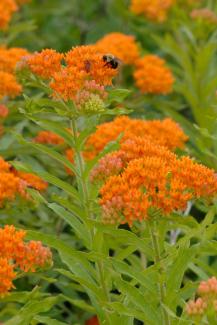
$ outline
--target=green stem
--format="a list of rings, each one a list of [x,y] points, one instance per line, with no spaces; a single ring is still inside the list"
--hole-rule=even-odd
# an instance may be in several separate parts
[[[154,251],[154,260],[155,264],[161,264],[161,260],[160,249],[158,240],[158,236],[157,236],[155,224],[153,223],[154,224],[149,224],[148,226],[151,238],[153,251]],[[165,309],[163,305],[165,300],[166,294],[166,288],[165,284],[162,280],[161,277],[159,277],[159,281],[158,285],[160,301],[161,308],[163,320],[163,325],[168,325],[172,324],[170,322],[169,316]],[[161,266],[160,271],[160,275],[164,272],[163,271]]]
[[[75,153],[77,158],[79,171],[79,179],[76,180],[79,182],[82,189],[82,199],[83,207],[86,213],[86,217],[92,218],[91,217],[89,202],[89,193],[88,189],[87,184],[83,176],[84,172],[84,161],[81,153],[78,149],[76,143],[78,133],[77,131],[76,122],[73,118],[70,121],[70,126],[73,133],[73,135],[75,143]],[[109,293],[106,287],[103,268],[103,262],[101,261],[97,261],[96,263],[96,267],[98,271],[99,278],[99,282],[102,289],[103,294],[106,301],[109,301]],[[106,311],[105,314],[106,321],[105,325],[111,325],[111,323],[108,315]],[[94,229],[91,228],[91,234],[92,242],[93,244],[94,233]]]

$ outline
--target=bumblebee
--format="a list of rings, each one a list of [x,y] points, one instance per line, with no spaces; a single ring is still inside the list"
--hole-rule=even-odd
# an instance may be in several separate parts
[[[105,63],[104,66],[107,66],[111,68],[112,69],[117,69],[119,65],[120,61],[118,58],[111,54],[107,54],[103,55],[103,58],[102,58]]]

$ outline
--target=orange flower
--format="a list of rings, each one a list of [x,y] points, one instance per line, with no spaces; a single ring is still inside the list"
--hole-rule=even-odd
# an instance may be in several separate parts
[[[25,198],[29,198],[28,197],[26,190],[27,187],[32,187],[40,191],[47,188],[48,184],[41,179],[37,176],[33,174],[19,171],[16,170],[2,158],[0,156],[0,207],[8,200],[10,201],[15,199],[17,195],[19,195]]]
[[[191,300],[187,303],[186,307],[186,311],[189,316],[202,316],[205,312],[207,308],[207,303],[201,298],[199,298],[194,301],[195,300]]]
[[[35,137],[34,141],[38,143],[45,144],[55,145],[59,145],[64,143],[64,139],[58,135],[50,131],[40,131],[36,137]]]
[[[53,95],[58,98],[57,94],[65,100],[74,99],[75,99],[77,92],[82,88],[84,81],[85,76],[85,72],[80,70],[76,67],[65,67],[67,68],[63,68],[58,72],[53,75],[53,80],[50,84],[50,87],[57,93]]]
[[[39,191],[42,191],[46,189],[48,185],[48,184],[39,177],[38,176],[31,173],[28,173],[20,171],[16,171],[15,174],[22,182],[22,185],[24,185],[24,187],[32,187]]]
[[[93,316],[93,317],[86,321],[85,324],[86,325],[99,325],[99,322],[97,316]]]
[[[143,15],[149,20],[157,22],[162,22],[166,20],[168,11],[170,8],[175,2],[175,0],[131,0],[130,10],[135,14],[138,15]]]
[[[17,6],[15,1],[13,0],[1,0],[0,3],[0,31],[1,29],[3,30],[7,29],[9,23],[14,12],[15,12],[18,10],[18,6]]]
[[[175,210],[184,210],[188,201],[192,199],[196,199],[200,197],[209,199],[217,194],[217,178],[214,171],[192,161],[190,158],[186,157],[179,159],[172,153],[164,148],[153,144],[153,148],[149,149],[150,143],[144,148],[134,149],[135,143],[130,144],[134,147],[130,150],[134,154],[139,155],[144,153],[141,158],[131,160],[126,168],[121,175],[110,177],[100,191],[102,197],[100,203],[103,208],[103,217],[105,222],[127,222],[131,225],[134,220],[141,220],[149,218],[149,208],[154,208],[161,211],[165,216]],[[128,158],[132,158],[131,153]]]
[[[12,73],[13,73],[15,69],[17,64],[22,58],[23,57],[28,55],[29,54],[27,50],[22,48],[9,48],[11,49],[4,48],[0,48],[0,70],[5,72]]]
[[[105,156],[99,161],[97,166],[92,170],[91,177],[92,181],[98,181],[96,180],[105,181],[109,177],[113,175],[118,175],[127,165],[131,160],[146,157],[162,157],[171,163],[175,160],[175,155],[166,148],[153,143],[152,139],[148,137],[144,138],[132,136],[132,137],[122,142],[118,151],[110,153]]]
[[[165,95],[171,93],[174,82],[174,78],[170,69],[165,66],[165,61],[157,56],[153,55],[148,55],[136,61],[136,69],[134,73],[134,78],[137,86],[142,93],[157,94],[163,94]]]
[[[217,278],[213,276],[206,281],[201,281],[198,288],[198,294],[207,299],[216,299],[217,297]]]
[[[62,61],[64,55],[55,51],[56,50],[50,49],[45,49],[38,53],[38,52],[28,56],[26,59],[26,61],[31,71],[39,76],[44,78],[48,78],[52,77],[54,73],[55,73],[61,69],[61,59]]]
[[[21,270],[25,272],[34,272],[39,268],[44,268],[52,265],[52,254],[49,248],[43,246],[41,242],[39,241],[30,241],[29,243],[25,244],[24,250],[24,254],[18,258],[16,260]]]
[[[7,225],[3,228],[0,228],[0,296],[4,296],[13,286],[12,281],[16,275],[13,271],[15,267],[18,273],[19,269],[25,272],[35,272],[36,269],[51,266],[52,262],[52,254],[49,248],[44,247],[41,242],[35,241],[31,241],[25,244],[24,239],[26,232],[22,230],[17,231],[13,225]]]
[[[17,231],[13,225],[7,225],[3,228],[0,228],[0,256],[9,260],[17,260],[17,258],[22,257],[24,254],[24,243],[23,241],[26,234],[25,230],[21,230]]]
[[[22,89],[21,85],[18,84],[15,77],[11,74],[6,72],[0,71],[0,99],[6,96],[12,97],[12,98],[17,96],[21,93]]]
[[[138,46],[135,41],[135,37],[130,35],[128,35],[121,33],[116,32],[105,35],[104,37],[97,41],[96,46],[99,50],[101,52],[107,54],[112,54],[121,60],[126,64],[134,64],[135,62],[139,57],[139,50]]]
[[[9,172],[10,170],[10,164],[7,162],[1,157],[0,158],[0,173],[3,172]]]
[[[0,118],[4,119],[5,118],[8,116],[9,112],[9,110],[5,105],[1,104],[0,105]]]
[[[92,45],[85,46],[79,46],[75,47],[67,53],[66,52],[65,60],[69,68],[70,67],[75,67],[80,71],[85,72],[87,79],[91,78],[97,83],[104,86],[112,84],[112,78],[117,74],[117,70],[113,69],[106,65],[103,59],[103,53],[99,52],[96,46]]]
[[[18,177],[14,176],[12,173],[6,172],[1,172],[0,170],[0,207],[2,206],[6,199],[7,200],[14,200],[19,191],[20,182]]]
[[[6,258],[4,258],[0,257],[0,298],[4,297],[8,292],[9,291],[14,287],[12,281],[15,279],[16,275],[16,274],[13,267]]]
[[[168,149],[173,150],[176,148],[183,148],[185,143],[189,139],[183,132],[177,123],[172,120],[168,118],[162,121],[158,120],[149,121],[137,119],[131,119],[126,116],[121,116],[123,117],[118,117],[111,122],[104,123],[98,126],[96,132],[91,135],[87,140],[84,153],[84,157],[88,159],[93,159],[108,143],[117,139],[119,135],[123,134],[121,141],[132,138],[133,136],[137,136],[145,138],[149,137],[153,141],[156,143],[167,147]]]

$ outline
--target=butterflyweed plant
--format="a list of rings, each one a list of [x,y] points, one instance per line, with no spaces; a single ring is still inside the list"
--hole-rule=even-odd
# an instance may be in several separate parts
[[[71,300],[73,304],[74,291],[78,292],[79,298],[76,305],[93,315],[92,321],[101,324],[132,324],[139,321],[145,324],[190,324],[185,309],[185,300],[190,299],[196,285],[185,282],[185,274],[190,270],[197,272],[201,264],[201,255],[211,254],[215,249],[213,238],[216,228],[214,223],[215,209],[214,201],[217,190],[217,180],[214,171],[185,156],[177,156],[175,149],[183,150],[188,139],[178,124],[171,119],[148,121],[126,117],[129,112],[122,104],[129,91],[112,87],[112,78],[117,78],[118,68],[96,45],[74,47],[64,55],[51,49],[46,49],[23,58],[18,67],[19,78],[23,81],[23,88],[30,89],[35,93],[30,97],[25,94],[25,103],[18,108],[24,116],[44,129],[33,141],[28,141],[19,135],[21,144],[46,155],[59,162],[59,168],[63,168],[69,175],[62,179],[47,171],[33,170],[29,164],[20,162],[13,162],[14,167],[22,172],[35,173],[45,181],[61,190],[46,198],[33,189],[29,189],[29,195],[38,202],[45,205],[62,220],[59,226],[61,231],[66,227],[70,227],[73,240],[28,230],[28,235],[31,240],[39,240],[58,251],[62,264],[55,270],[61,279],[68,278],[72,291]],[[188,215],[191,206],[198,200],[207,206],[208,213],[201,224]],[[163,81],[155,91],[169,92],[169,79],[173,81],[172,75],[168,75],[168,81]],[[102,123],[106,116],[122,115],[107,123]],[[26,321],[24,313],[18,312],[22,324]],[[173,231],[177,229],[181,229],[179,239]],[[165,69],[163,62],[159,59],[159,69]],[[79,246],[72,245],[73,241],[79,241]],[[65,148],[57,147],[64,142]]]
[[[0,47],[0,116],[1,120],[0,173],[0,214],[2,225],[0,231],[0,321],[7,325],[67,324],[86,325],[139,325],[216,324],[216,318],[216,202],[217,186],[215,144],[215,37],[214,27],[216,19],[212,2],[207,9],[193,0],[177,1],[163,1],[133,0],[126,4],[121,1],[103,3],[105,12],[118,7],[129,20],[129,25],[135,32],[135,36],[113,31],[101,37],[97,37],[88,45],[74,46],[65,53],[49,48],[35,52],[13,47],[11,43],[14,38],[11,17],[24,1],[4,0],[0,22],[3,33],[4,46]],[[144,109],[164,111],[166,118],[145,119]],[[81,27],[81,44],[87,33],[82,22]],[[152,38],[145,44],[144,36],[152,30]],[[12,135],[7,133],[12,127]],[[195,124],[188,122],[189,117]]]

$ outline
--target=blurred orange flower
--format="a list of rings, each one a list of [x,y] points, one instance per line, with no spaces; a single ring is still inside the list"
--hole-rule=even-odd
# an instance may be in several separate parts
[[[96,46],[99,50],[101,52],[107,54],[112,54],[121,60],[126,64],[134,64],[135,62],[139,57],[139,49],[137,43],[136,45],[135,37],[131,35],[127,35],[122,33],[116,32],[112,33],[110,33],[106,35],[99,40],[97,41]]]
[[[50,131],[40,131],[34,139],[35,142],[37,143],[46,144],[55,145],[59,145],[64,143],[64,139],[58,135]]]
[[[22,58],[23,57],[27,56],[29,53],[26,49],[20,48],[10,48],[8,49],[3,47],[1,48],[0,49],[0,71],[8,72],[9,73],[13,73],[15,69],[17,64]]]
[[[134,73],[134,77],[136,85],[142,93],[151,94],[157,94],[157,95],[161,94],[165,95],[171,93],[173,86],[174,82],[174,78],[170,69],[166,67],[164,60],[155,55],[147,55],[140,59],[136,61],[136,68]]]
[[[166,20],[168,11],[172,5],[177,1],[175,0],[131,0],[130,10],[135,14],[138,15],[143,15],[149,20],[157,22],[162,22]]]
[[[14,12],[16,12],[18,9],[18,7],[15,1],[13,0],[1,0],[0,3],[0,31],[1,29],[3,30],[7,29],[10,21]]]
[[[22,86],[18,84],[14,75],[6,72],[0,71],[0,99],[4,97],[5,96],[12,97],[12,98],[17,96],[21,93],[22,89]]]
[[[11,290],[14,286],[12,282],[15,279],[16,275],[16,274],[13,267],[6,258],[4,258],[0,257],[0,298],[4,297],[7,293],[7,292]]]

